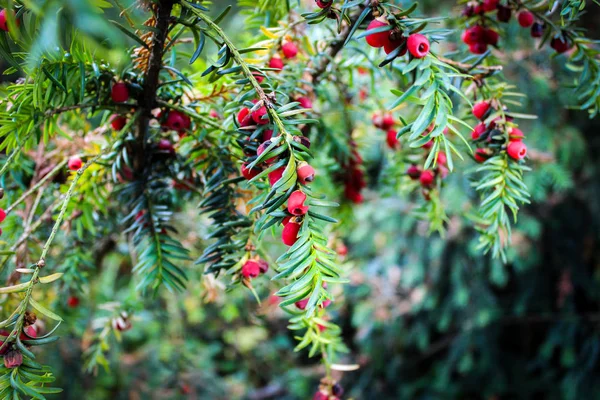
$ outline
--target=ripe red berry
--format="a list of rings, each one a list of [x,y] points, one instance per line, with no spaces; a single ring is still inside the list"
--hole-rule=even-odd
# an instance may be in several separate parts
[[[285,58],[290,59],[296,57],[297,53],[298,53],[298,49],[295,43],[291,42],[286,42],[286,43],[282,45],[282,52]]]
[[[174,153],[175,151],[172,143],[167,139],[163,139],[160,139],[157,146],[159,150],[170,153]]]
[[[487,28],[489,29],[485,29],[484,34],[485,43],[489,45],[496,46],[498,42],[499,38],[499,33],[492,29]]]
[[[271,129],[263,131],[263,133],[262,138],[263,142],[271,139],[273,135],[273,130],[269,130]]]
[[[285,169],[283,166],[273,171],[268,174],[268,178],[271,186],[273,186],[282,176]]]
[[[255,168],[248,168],[248,163],[244,163],[241,167],[241,171],[242,175],[245,179],[249,180],[253,178],[258,175],[261,171],[259,169]]]
[[[390,38],[387,43],[384,44],[384,50],[386,54],[389,54],[400,46],[405,45],[403,49],[400,51],[398,55],[401,56],[405,55],[407,51],[408,50],[406,44],[405,46],[406,40],[407,39],[400,34],[397,34],[398,37],[395,39]]]
[[[485,29],[479,25],[474,26],[469,28],[464,31],[461,36],[462,41],[466,44],[470,45],[482,42],[485,34]]]
[[[255,78],[256,80],[259,84],[263,82],[265,77],[261,73],[257,72],[253,72],[252,74]]]
[[[252,279],[258,277],[260,273],[260,266],[258,262],[253,260],[247,260],[243,266],[242,265],[241,273],[244,278]]]
[[[19,337],[22,340],[29,340],[37,338],[37,329],[34,325],[30,325],[26,327],[25,327]]]
[[[304,162],[300,164],[300,165],[297,169],[297,175],[300,182],[305,185],[311,182],[313,182],[315,175],[315,171],[313,167],[307,163]]]
[[[359,204],[363,202],[363,197],[358,188],[357,190],[354,186],[348,185],[347,186],[346,184],[344,193],[346,198],[356,204]]]
[[[472,141],[473,140],[478,140],[482,134],[486,131],[486,127],[485,124],[481,123],[477,124],[479,125],[476,125],[471,134]]]
[[[421,174],[419,178],[421,185],[427,187],[431,186],[434,182],[435,178],[435,176],[433,172],[429,170],[424,170]]]
[[[482,7],[485,12],[490,12],[494,10],[498,7],[499,1],[500,0],[484,0],[482,4]]]
[[[522,141],[523,137],[524,139],[524,135],[523,133],[520,129],[516,128],[511,128],[511,130],[509,132],[509,141],[513,142],[514,141]]]
[[[323,392],[319,390],[314,395],[312,400],[328,400],[329,398],[328,394]]]
[[[482,101],[475,104],[472,109],[472,112],[475,117],[480,120],[483,120],[485,116],[489,110],[491,106],[491,104],[487,101]]]
[[[283,61],[278,57],[274,57],[270,59],[269,63],[269,67],[271,68],[280,70],[283,69],[284,65]]]
[[[288,246],[292,246],[297,240],[301,225],[296,222],[291,221],[285,225],[282,231],[282,242]]]
[[[305,96],[301,96],[296,99],[297,102],[299,102],[301,107],[307,109],[312,109],[313,105],[311,100],[307,97]]]
[[[0,29],[4,31],[8,32],[8,27],[6,15],[6,10],[4,9],[3,8],[0,12]]]
[[[295,305],[298,309],[303,310],[305,310],[307,304],[309,300],[309,298],[307,298],[296,302]]]
[[[520,26],[526,28],[532,26],[534,22],[534,14],[527,10],[522,10],[524,11],[519,12],[518,17],[517,15],[518,22]]]
[[[512,11],[510,7],[500,5],[498,6],[497,17],[498,21],[503,22],[507,22],[511,19]]]
[[[400,143],[398,139],[397,138],[397,131],[393,129],[389,129],[387,132],[386,137],[386,141],[388,146],[392,149],[397,149],[400,147]]]
[[[268,112],[266,107],[264,106],[263,106],[252,112],[251,116],[255,123],[261,125],[267,124],[269,123],[269,119],[267,118],[263,118]]]
[[[115,131],[119,131],[123,129],[127,122],[127,121],[126,117],[115,114],[111,116],[110,122],[111,126]]]
[[[570,49],[571,45],[569,41],[560,37],[556,37],[551,40],[550,45],[557,53],[563,53]]]
[[[413,34],[408,37],[407,43],[408,51],[416,58],[422,58],[426,56],[429,52],[430,46],[429,40],[424,35],[420,34]]]
[[[307,198],[306,194],[299,190],[295,190],[290,196],[288,200],[288,204],[287,209],[290,214],[297,216],[305,215],[308,211],[309,207],[303,204]]]
[[[413,164],[407,169],[406,173],[412,180],[416,180],[420,178],[421,174],[421,169],[417,166]]]
[[[508,144],[507,148],[507,152],[510,157],[516,160],[520,160],[524,158],[527,154],[527,148],[525,144],[521,141],[513,141]]]
[[[475,152],[474,157],[476,161],[476,162],[481,163],[485,162],[486,159],[487,161],[488,156],[485,150],[485,149],[478,148]]]
[[[544,25],[540,23],[536,22],[531,26],[531,36],[535,38],[539,38],[543,36],[544,30]]]
[[[76,296],[70,296],[67,301],[68,308],[69,307],[74,308],[78,306],[80,302],[79,298]]]
[[[118,82],[113,85],[111,91],[111,97],[114,102],[119,103],[126,102],[129,98],[129,91],[127,85],[123,82]]]
[[[246,127],[252,125],[253,122],[252,117],[250,111],[251,110],[246,107],[244,107],[238,112],[237,116],[237,120],[241,128],[242,127]]]
[[[392,114],[388,113],[375,112],[372,117],[372,122],[374,126],[378,128],[386,131],[392,128],[393,127],[395,122],[393,117]]]
[[[76,156],[72,156],[68,161],[68,168],[73,171],[77,171],[78,170],[82,167],[83,164],[82,159]]]
[[[168,112],[166,121],[164,125],[166,128],[180,132],[189,129],[191,125],[191,119],[185,114],[176,110],[172,110]]]
[[[7,215],[5,210],[1,208],[0,209],[0,223],[1,223],[5,220],[6,216]]]
[[[445,153],[444,152],[440,152],[439,154],[438,152],[437,163],[438,165],[445,166],[447,162],[447,157]]]
[[[264,152],[272,143],[270,140],[260,144],[257,149],[257,156],[261,156]],[[265,162],[268,164],[273,164],[271,163],[275,162],[277,157],[273,157],[264,161]]]
[[[384,31],[370,34],[365,37],[366,41],[371,47],[375,47],[377,48],[382,47],[389,42],[389,29]],[[375,19],[371,21],[367,28],[367,31],[386,26],[390,26],[387,22],[383,22],[379,20]]]
[[[474,54],[482,54],[486,52],[487,50],[487,44],[483,42],[480,42],[476,43],[469,45],[469,51]]]
[[[322,9],[326,8],[332,5],[333,1],[331,0],[315,0],[316,6]]]

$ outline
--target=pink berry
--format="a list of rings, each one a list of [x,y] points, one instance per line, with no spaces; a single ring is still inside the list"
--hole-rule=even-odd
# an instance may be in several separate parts
[[[484,119],[485,116],[489,109],[490,109],[491,105],[488,101],[482,101],[475,104],[472,109],[472,112],[475,117],[480,120]]]
[[[486,127],[485,124],[481,123],[479,123],[473,130],[471,134],[472,141],[473,140],[478,140],[482,134],[486,131]]]
[[[2,223],[5,219],[7,214],[6,213],[4,209],[0,208],[0,223]]]
[[[315,176],[315,172],[314,168],[310,165],[306,163],[303,163],[298,167],[297,172],[298,178],[301,183],[305,185],[313,181]]]
[[[524,139],[524,135],[523,133],[520,129],[516,128],[512,128],[510,131],[509,136],[509,141],[513,142],[516,141],[522,141],[523,137]]]
[[[6,15],[6,10],[4,9],[3,8],[0,12],[0,29],[4,31],[8,32],[8,27]]]
[[[270,59],[269,63],[269,67],[275,69],[282,70],[284,66],[284,64],[280,57],[274,57]]]
[[[419,179],[422,186],[428,187],[432,185],[434,183],[435,177],[434,173],[430,170],[426,170],[421,173],[421,174]]]
[[[397,131],[393,129],[389,129],[387,132],[386,137],[386,141],[388,146],[392,149],[398,149],[400,145],[399,139],[398,141],[397,137]]]
[[[68,168],[73,171],[77,171],[78,170],[82,167],[83,164],[82,159],[76,156],[72,156],[68,161]]]
[[[252,279],[258,277],[260,273],[260,266],[258,262],[253,260],[248,260],[242,267],[241,272],[243,277],[245,278]]]
[[[307,198],[306,194],[299,190],[295,190],[290,196],[288,200],[288,204],[287,209],[290,214],[297,216],[305,215],[308,211],[309,207],[303,204]]]

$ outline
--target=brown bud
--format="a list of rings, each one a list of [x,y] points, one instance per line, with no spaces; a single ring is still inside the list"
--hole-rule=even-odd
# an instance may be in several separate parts
[[[17,350],[10,350],[4,357],[4,364],[6,368],[14,368],[18,367],[22,364],[23,360],[23,357],[21,353]]]

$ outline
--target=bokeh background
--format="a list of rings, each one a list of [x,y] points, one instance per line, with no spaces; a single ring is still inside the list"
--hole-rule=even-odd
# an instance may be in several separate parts
[[[349,399],[600,399],[600,182],[599,178],[600,118],[589,120],[585,112],[564,108],[572,103],[563,61],[554,59],[547,50],[538,50],[513,20],[502,42],[506,78],[527,95],[522,111],[540,116],[521,125],[531,149],[530,163],[534,170],[526,178],[534,201],[521,211],[506,266],[477,251],[474,227],[464,216],[473,197],[467,177],[459,172],[450,177],[443,197],[451,219],[445,236],[427,234],[427,226],[412,215],[420,195],[402,193],[392,176],[399,173],[381,135],[370,124],[370,113],[379,106],[374,100],[359,101],[356,96],[362,87],[385,98],[394,84],[390,81],[359,76],[348,67],[343,76],[353,77],[347,94],[352,97],[351,115],[341,108],[336,90],[321,91],[316,107],[325,122],[310,133],[318,144],[318,135],[345,134],[340,118],[349,118],[367,167],[370,184],[364,204],[353,208],[342,206],[337,216],[341,220],[334,246],[346,246],[348,254],[340,259],[351,283],[337,290],[333,313],[350,351],[339,362],[360,365],[360,370],[337,375]],[[124,238],[109,236],[98,239],[96,254],[83,266],[76,242],[62,265],[89,286],[78,307],[67,306],[68,291],[48,293],[67,321],[59,331],[62,340],[45,348],[39,359],[53,366],[65,399],[306,399],[312,396],[324,371],[318,362],[293,351],[295,341],[271,294],[276,288],[267,280],[256,285],[263,302],[260,306],[247,290],[225,292],[223,283],[202,275],[200,267],[191,267],[191,281],[185,294],[163,293],[153,299],[140,298],[129,278],[132,267]],[[120,302],[135,310],[132,329],[122,335],[121,341],[110,340],[106,358],[94,357],[90,327],[100,321],[113,302]],[[193,207],[180,209],[178,219],[183,241],[199,255],[210,226]],[[253,43],[257,32],[233,1],[215,1],[214,14],[229,4],[235,6],[224,27],[240,45]],[[459,9],[453,1],[420,0],[421,13],[434,16],[448,16]],[[590,3],[581,24],[592,38],[600,38],[600,7]],[[351,65],[367,64],[364,54],[349,49],[345,56]],[[115,63],[127,61],[116,44],[105,56]],[[274,260],[282,250],[274,236],[265,245]],[[325,179],[321,186],[334,197],[341,191]],[[317,27],[308,35],[312,39],[329,31]],[[460,171],[473,165],[468,160],[457,167]]]

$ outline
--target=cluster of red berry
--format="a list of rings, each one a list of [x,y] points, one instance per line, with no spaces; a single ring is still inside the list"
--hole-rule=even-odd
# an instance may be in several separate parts
[[[260,259],[258,256],[253,259],[248,260],[244,263],[241,269],[241,274],[244,278],[249,279],[253,279],[257,277],[261,274],[267,273],[269,267],[268,263],[264,260]]]
[[[299,51],[297,45],[291,41],[287,41],[282,43],[280,47],[280,51],[284,58],[288,60],[296,58]],[[283,69],[285,65],[283,60],[279,54],[274,54],[270,59],[268,65],[269,67],[279,71]],[[265,77],[257,73],[253,73],[259,83],[262,83]]]
[[[426,200],[430,200],[430,191],[436,184],[436,178],[441,180],[447,177],[449,172],[447,166],[447,157],[445,153],[440,151],[437,156],[435,167],[431,169],[422,170],[417,164],[411,164],[405,173],[413,180],[417,180],[420,182],[422,189],[422,194]],[[433,140],[431,140],[422,146],[423,151],[423,160],[427,159],[433,146]],[[430,133],[435,127],[431,126],[427,129]],[[443,134],[448,134],[448,128],[444,128]]]
[[[469,50],[475,54],[481,54],[486,51],[488,45],[496,46],[499,38],[498,32],[484,25],[490,21],[486,14],[496,11],[496,19],[500,22],[506,23],[510,21],[513,11],[510,4],[503,5],[500,0],[483,0],[481,1],[472,1],[468,3],[463,10],[463,16],[468,17],[476,17],[477,25],[467,28],[462,35],[462,41],[469,46]],[[536,20],[536,16],[526,8],[518,9],[517,20],[520,26],[524,28],[530,28],[530,33],[532,37],[539,38],[543,36],[545,27],[543,23]],[[560,54],[570,49],[573,46],[567,38],[560,34],[551,39],[550,46]]]
[[[395,122],[393,116],[389,113],[375,112],[372,117],[372,122],[375,127],[380,129],[386,132],[386,142],[389,147],[394,150],[398,150],[400,147],[400,143],[397,137],[397,132],[394,128]]]
[[[382,47],[387,55],[399,48],[398,55],[403,56],[408,50],[413,58],[423,58],[429,53],[430,47],[429,40],[423,35],[418,33],[410,34],[407,39],[399,28],[390,26],[387,20],[381,17],[371,21],[367,28],[367,32],[373,30],[377,31],[366,36],[366,41],[371,47],[380,48]]]
[[[471,133],[471,137],[478,147],[475,152],[474,158],[477,162],[482,163],[489,158],[493,156],[500,150],[505,148],[508,156],[517,161],[522,160],[527,154],[527,148],[523,141],[524,135],[522,131],[515,127],[508,127],[506,123],[512,121],[511,116],[499,117],[495,118],[487,124],[484,122],[494,109],[493,102],[487,101],[481,101],[473,106],[472,113],[480,122]],[[504,132],[509,136],[507,141]]]

